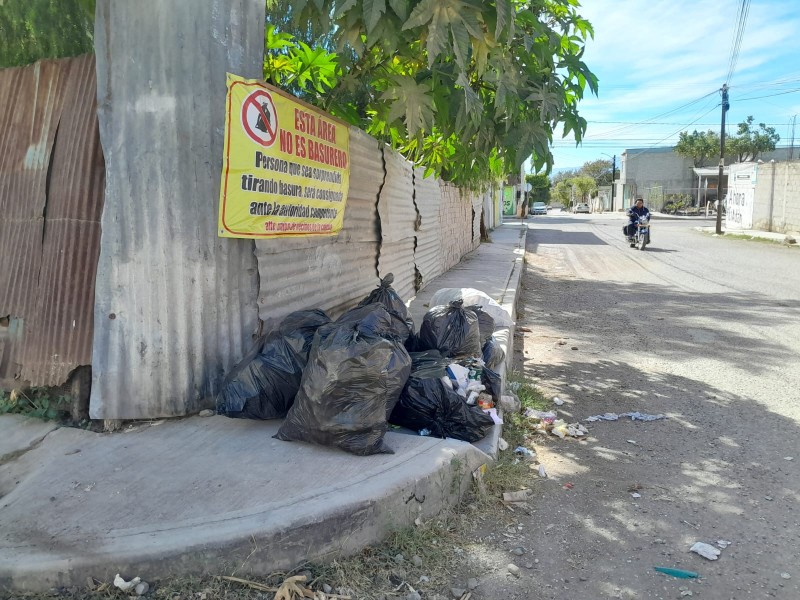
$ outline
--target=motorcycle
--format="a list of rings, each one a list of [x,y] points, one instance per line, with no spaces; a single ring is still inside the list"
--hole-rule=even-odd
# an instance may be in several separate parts
[[[638,218],[635,224],[636,229],[633,237],[629,238],[630,248],[637,248],[642,252],[650,242],[650,215],[645,215]]]

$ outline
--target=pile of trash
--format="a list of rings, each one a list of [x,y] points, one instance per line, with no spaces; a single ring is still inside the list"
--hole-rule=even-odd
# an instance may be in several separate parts
[[[512,323],[506,311],[482,292],[470,288],[438,290],[417,334],[406,305],[392,287],[393,275],[389,273],[360,304],[333,321],[321,310],[298,311],[287,316],[276,330],[261,338],[227,377],[217,398],[217,412],[234,418],[285,419],[275,437],[287,441],[303,441],[337,447],[357,455],[392,453],[383,438],[390,424],[406,427],[424,435],[474,442],[484,437],[495,423],[503,423],[495,407],[500,401],[503,380],[495,370],[506,358],[494,331]]]
[[[525,417],[533,422],[533,428],[535,432],[547,435],[553,435],[563,439],[567,437],[578,438],[584,437],[589,433],[587,428],[579,423],[568,423],[562,419],[557,419],[557,414],[553,411],[540,411],[529,408],[523,413]]]

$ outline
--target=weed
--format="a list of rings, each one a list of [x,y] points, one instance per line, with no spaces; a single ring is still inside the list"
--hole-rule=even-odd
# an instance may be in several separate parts
[[[0,392],[0,414],[20,414],[46,420],[59,420],[65,418],[69,415],[71,401],[68,395],[54,396],[45,388],[31,388],[27,390],[14,390],[10,393]]]

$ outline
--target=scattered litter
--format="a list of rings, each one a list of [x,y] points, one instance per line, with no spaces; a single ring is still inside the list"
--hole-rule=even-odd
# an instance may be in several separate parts
[[[551,411],[539,411],[531,408],[527,408],[524,413],[524,417],[531,419],[536,419],[551,423],[555,420],[557,416],[555,412]]]
[[[633,498],[637,499],[641,498],[641,494],[637,493],[638,492],[634,492],[630,494]]]
[[[215,411],[210,409],[205,409],[201,411],[200,412],[198,416],[201,417],[210,417],[215,415]]]
[[[519,577],[520,575],[520,571],[519,567],[513,564],[509,564],[507,567],[508,573],[515,577]]]
[[[686,589],[682,589],[680,592],[680,597],[691,597],[693,596],[693,592],[690,590]]]
[[[532,451],[528,448],[523,446],[519,446],[514,449],[514,453],[518,455],[524,456],[530,458],[536,458],[536,453]]]
[[[793,457],[791,456],[786,456],[788,457],[784,457],[784,460],[788,461],[792,461],[793,459]]]
[[[500,451],[504,451],[508,449],[509,445],[507,441],[501,437],[498,442],[498,446]]]
[[[563,486],[564,489],[573,489],[575,484],[567,482],[569,483],[565,483]]]
[[[508,383],[507,384],[507,388],[511,391],[515,393],[517,393],[521,387],[521,383],[519,382],[510,382]]]
[[[546,470],[544,465],[540,464],[538,467],[538,473],[540,477],[544,478],[548,477],[547,476]]]
[[[114,581],[114,586],[118,588],[124,592],[129,592],[135,589],[138,584],[142,582],[140,577],[135,577],[129,581],[125,581],[120,575],[121,574],[116,574]]]
[[[774,500],[772,496],[764,496],[765,500],[769,501],[773,501]]]
[[[601,415],[593,415],[583,420],[587,422],[606,421],[616,421],[624,417],[628,417],[633,421],[652,421],[664,419],[667,417],[662,414],[652,415],[639,412],[629,412],[620,414],[612,413],[605,413]]]
[[[499,405],[502,410],[512,413],[518,413],[521,409],[521,402],[516,395],[502,395],[499,402]]]
[[[722,552],[719,549],[709,544],[702,542],[696,542],[689,550],[709,560],[717,560]]]
[[[578,423],[567,424],[563,419],[555,419],[555,413],[549,412],[536,411],[530,408],[526,412],[526,416],[533,420],[540,420],[535,426],[536,433],[547,434],[551,434],[563,439],[567,437],[582,437],[587,435],[588,431],[582,424]]]
[[[587,422],[606,421],[616,421],[619,419],[619,415],[612,413],[606,413],[602,415],[598,415],[587,417],[589,418],[583,419]]]
[[[625,441],[628,443],[634,445],[638,445],[638,443],[634,440],[629,440],[631,439]]]
[[[695,578],[699,577],[698,573],[690,571],[679,569],[664,567],[657,566],[653,569],[658,572],[678,578],[683,579],[688,579]]]
[[[430,436],[431,434],[431,430],[426,428],[424,428],[418,431],[420,436]]]
[[[553,399],[553,403],[559,406],[563,405],[564,403],[564,401],[557,397],[554,397]]]
[[[496,408],[490,408],[483,411],[490,415],[494,423],[500,425],[504,424],[503,420],[498,414]]]
[[[790,574],[786,572],[782,572],[781,574],[781,578],[786,580],[791,579],[791,575]]]
[[[716,544],[717,544],[718,547],[722,549],[726,549],[728,546],[732,544],[732,542],[724,540],[717,540]]]
[[[518,491],[512,492],[507,492],[503,493],[503,501],[512,503],[519,502],[524,502],[528,500],[528,490],[522,490]]]
[[[135,592],[138,596],[142,596],[146,594],[149,590],[149,584],[146,582],[140,582],[140,583],[136,585],[134,590]]]

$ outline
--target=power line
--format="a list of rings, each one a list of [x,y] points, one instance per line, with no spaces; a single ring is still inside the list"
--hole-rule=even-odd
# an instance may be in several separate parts
[[[737,65],[743,37],[749,12],[750,0],[741,0],[737,15],[737,21],[732,46],[728,72],[726,78],[726,83],[730,82],[735,71]]]

